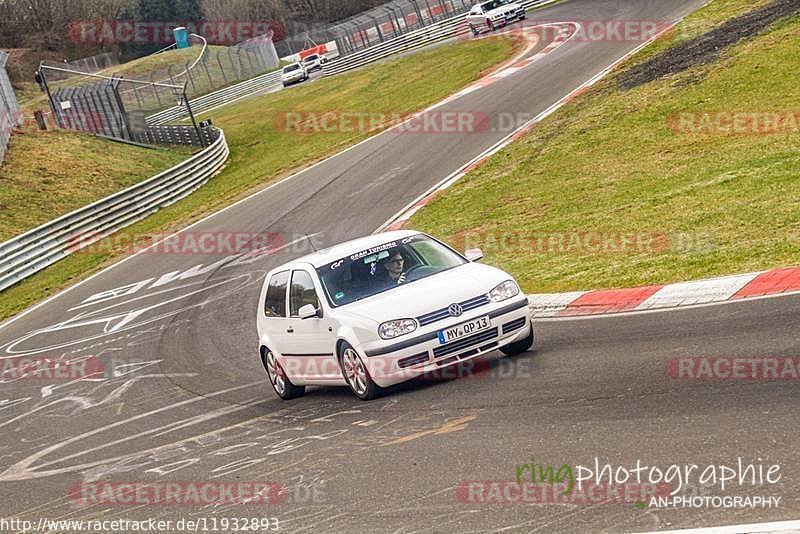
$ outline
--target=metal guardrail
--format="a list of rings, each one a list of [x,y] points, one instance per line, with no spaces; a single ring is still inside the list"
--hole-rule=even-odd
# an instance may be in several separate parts
[[[223,130],[216,130],[217,138],[209,147],[170,169],[106,198],[72,212],[0,244],[0,292],[89,244],[148,216],[188,195],[204,184],[223,166],[229,155],[229,150]]]
[[[428,45],[442,39],[468,34],[470,31],[464,14],[460,14],[431,25],[418,29],[332,61],[327,64],[323,69],[326,75],[332,75],[347,71],[387,57],[397,53]],[[551,0],[524,0],[518,3],[527,8],[536,7],[553,2]]]
[[[401,52],[428,45],[438,40],[468,33],[469,29],[463,13],[407,33],[332,61],[322,68],[325,75],[332,75],[347,71]],[[194,113],[200,113],[240,98],[278,86],[280,82],[280,71],[275,71],[231,86],[189,101]],[[174,107],[147,117],[147,124],[162,124],[186,118],[186,110],[182,107]],[[527,8],[537,7],[551,2],[554,0],[524,0],[519,2]]]
[[[280,84],[281,71],[277,70],[245,81],[191,100],[189,103],[194,113],[200,113],[239,98],[265,90]],[[176,106],[146,117],[147,124],[159,125],[188,117],[185,106]]]

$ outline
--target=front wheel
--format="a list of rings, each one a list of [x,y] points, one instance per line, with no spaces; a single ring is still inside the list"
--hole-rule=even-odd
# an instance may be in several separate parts
[[[470,30],[474,36],[478,36],[480,32],[474,25],[470,24],[469,26]]]
[[[342,373],[348,385],[353,393],[361,400],[371,400],[380,394],[382,390],[372,379],[367,368],[356,351],[350,345],[345,343],[341,348],[340,352],[339,361]]]
[[[489,20],[486,21],[488,31],[491,32],[495,31],[495,27],[493,23]]]
[[[534,345],[534,329],[533,324],[531,321],[529,335],[519,341],[500,348],[501,352],[508,356],[515,356],[523,353],[529,350]]]
[[[290,400],[302,396],[305,392],[305,386],[296,386],[291,382],[278,362],[273,352],[266,348],[262,357],[268,378],[276,394],[283,400]]]

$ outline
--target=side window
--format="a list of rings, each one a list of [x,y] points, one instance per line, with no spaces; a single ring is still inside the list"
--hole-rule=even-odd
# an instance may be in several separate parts
[[[289,276],[289,271],[285,271],[272,276],[269,283],[265,303],[265,315],[268,317],[286,317],[286,296],[287,284]]]
[[[319,309],[319,303],[311,275],[305,271],[295,270],[292,275],[292,280],[290,292],[290,316],[295,317],[299,315],[299,309],[305,305],[310,304]]]

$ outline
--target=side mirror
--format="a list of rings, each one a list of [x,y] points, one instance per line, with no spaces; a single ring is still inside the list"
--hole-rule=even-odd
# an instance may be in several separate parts
[[[314,305],[308,304],[301,307],[298,312],[298,317],[302,320],[308,319],[320,316],[320,311]]]
[[[468,261],[473,262],[477,262],[482,259],[484,255],[481,249],[476,248],[474,249],[467,249],[464,254]]]

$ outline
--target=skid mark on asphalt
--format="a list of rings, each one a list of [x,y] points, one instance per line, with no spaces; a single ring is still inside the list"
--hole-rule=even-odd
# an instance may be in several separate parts
[[[452,420],[445,423],[437,429],[421,431],[416,433],[393,440],[387,443],[381,444],[384,446],[394,445],[409,442],[430,435],[440,435],[465,430],[469,423],[477,418],[477,415],[471,415]]]

